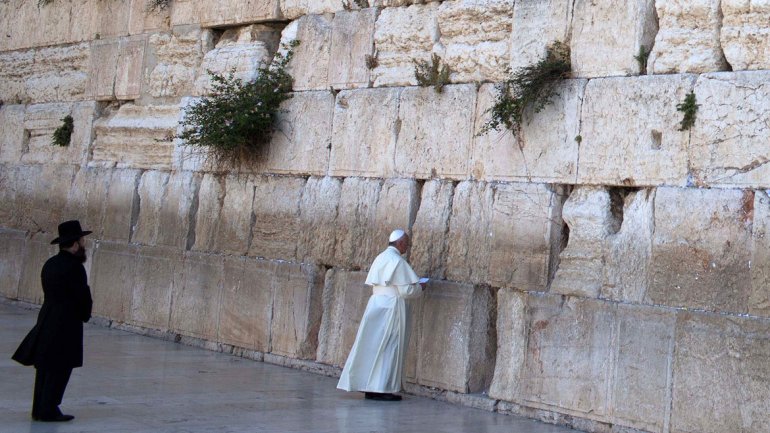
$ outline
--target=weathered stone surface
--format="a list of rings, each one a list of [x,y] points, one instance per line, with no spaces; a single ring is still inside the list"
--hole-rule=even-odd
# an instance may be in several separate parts
[[[628,78],[614,78],[591,80],[586,87],[580,132],[582,139],[579,148],[579,166],[578,183],[629,185],[683,185],[687,183],[688,168],[687,147],[690,134],[686,131],[679,131],[682,114],[675,108],[693,88],[695,76],[685,75],[671,75]]]
[[[234,71],[234,76],[245,81],[251,81],[255,79],[259,68],[270,64],[271,54],[277,50],[280,34],[275,28],[264,25],[253,25],[242,27],[227,29],[218,40],[216,47],[206,53],[201,63],[195,85],[197,95],[205,95],[210,93],[212,89],[212,81],[209,72],[225,76]]]
[[[417,84],[414,74],[414,61],[430,61],[432,51],[439,37],[439,32],[436,18],[438,11],[438,3],[430,3],[423,5],[413,5],[405,7],[384,8],[376,21],[374,38],[378,61],[378,66],[372,71],[371,76],[375,86],[393,86],[404,85],[409,86]]]
[[[656,194],[654,211],[655,225],[652,249],[650,284],[645,301],[650,303],[736,313],[747,313],[751,286],[750,262],[751,258],[751,234],[754,215],[754,191],[659,188]]]
[[[513,6],[512,27],[510,38],[510,66],[513,70],[533,64],[545,57],[548,45],[556,41],[567,42],[570,38],[570,34],[574,1],[569,0],[542,0],[538,1],[516,1]]]
[[[362,316],[371,295],[371,288],[364,284],[367,274],[366,272],[350,272],[334,269],[327,271],[323,296],[323,316],[319,333],[317,361],[339,367],[343,367],[355,339]]]
[[[178,125],[179,107],[175,105],[155,106],[142,106],[130,104],[125,104],[118,109],[95,122],[94,130],[95,136],[92,159],[94,163],[105,166],[115,165],[120,168],[125,167],[155,169],[169,169],[172,165],[174,149],[173,138]]]
[[[84,167],[78,170],[73,179],[62,217],[62,221],[74,219],[78,219],[84,229],[93,231],[93,237],[99,240],[102,236],[104,219],[106,209],[107,197],[112,173],[109,169],[90,167]]]
[[[761,316],[770,317],[770,197],[768,191],[755,191],[754,208],[754,217],[752,234],[751,263],[752,289],[749,299],[749,314]]]
[[[770,16],[770,8],[766,2],[759,0],[722,0],[720,5],[722,14],[722,18],[720,30],[720,43],[727,61],[732,66],[732,70],[747,70],[770,69],[770,29],[766,26]]]
[[[655,14],[655,6],[662,2],[651,0],[633,0],[625,3],[623,7],[618,7],[617,3],[611,0],[602,0],[596,1],[582,0],[576,2],[573,13],[571,42],[570,44],[572,69],[577,76],[588,77],[639,74],[639,64],[633,57],[640,52],[640,46],[651,47],[658,29],[658,24]],[[659,48],[656,40],[655,49]]]
[[[323,14],[328,13],[341,12],[345,9],[345,5],[353,6],[345,0],[282,0],[280,3],[280,8],[284,18],[290,20],[294,20],[304,15]]]
[[[508,129],[494,130],[480,135],[483,126],[490,120],[491,115],[488,111],[493,105],[498,92],[493,84],[483,84],[479,92],[479,100],[475,113],[475,133],[473,137],[471,173],[474,179],[489,180],[510,180],[535,182],[576,183],[579,144],[576,138],[580,133],[580,115],[587,80],[569,80],[564,83],[555,97],[540,113],[527,112],[519,134],[515,136]]]
[[[163,330],[168,330],[171,310],[171,299],[175,284],[180,284],[183,267],[183,251],[177,248],[143,246],[138,251],[138,255],[136,259],[136,271],[132,293],[130,317],[130,322],[145,327]]]
[[[716,433],[739,430],[749,433],[759,433],[765,431],[770,421],[770,390],[767,386],[767,378],[770,373],[767,359],[770,354],[770,325],[768,321],[749,318],[725,317],[703,314],[681,313],[677,324],[672,396],[671,433],[695,432]]]
[[[0,252],[0,295],[10,299],[17,299],[19,296],[19,284],[24,266],[26,242],[26,236],[24,232],[20,231],[0,229],[0,242],[4,247]]]
[[[20,170],[17,166],[5,163],[0,165],[0,202],[8,204],[5,206],[0,206],[0,227],[11,229],[16,228],[20,228],[19,204],[21,201],[17,190],[20,190],[20,183],[18,174]]]
[[[620,229],[620,221],[612,212],[611,194],[605,188],[580,186],[573,190],[563,207],[562,216],[569,228],[569,242],[560,255],[560,263],[549,292],[554,293],[596,298],[602,286],[603,270],[603,259],[607,246],[607,237]]]
[[[92,314],[121,322],[128,322],[131,316],[132,302],[136,275],[138,271],[137,266],[137,258],[138,246],[102,241],[96,247],[89,284],[91,288],[94,304]],[[144,272],[151,271],[147,268]]]
[[[42,166],[29,165],[20,167],[16,174],[17,178],[16,202],[18,207],[17,211],[19,228],[25,230],[34,231],[55,232],[58,224],[64,220],[61,219],[73,178],[77,171],[76,167],[61,165],[46,165]],[[46,188],[41,188],[40,185],[46,185]]]
[[[705,75],[700,77],[695,87],[695,92],[699,106],[690,144],[690,160],[695,183],[699,185],[711,185],[723,187],[770,187],[770,151],[766,145],[770,137],[770,127],[766,122],[757,120],[770,117],[770,106],[766,103],[770,97],[770,72],[764,71],[755,72],[719,73]]]
[[[18,291],[18,297],[20,300],[36,304],[41,304],[43,300],[43,292],[41,282],[41,271],[44,264],[48,259],[57,253],[58,248],[50,243],[57,235],[49,233],[35,233],[26,242],[26,246],[23,251],[23,265],[19,282]],[[17,250],[12,253],[19,253]]]
[[[420,204],[419,202],[420,196],[417,183],[414,179],[395,179],[391,178],[384,181],[380,190],[375,211],[375,220],[368,228],[372,241],[373,250],[368,252],[369,264],[383,250],[387,247],[389,234],[397,227],[407,231],[416,216]]]
[[[383,88],[379,89],[344,90],[338,94],[334,108],[334,117],[329,171],[330,175],[341,176],[391,177],[395,172],[395,156],[396,142],[401,121],[398,114],[399,104],[399,96],[403,89],[399,88]]]
[[[403,90],[400,97],[399,118],[401,125],[396,144],[395,165],[397,171],[401,176],[423,178],[440,177],[444,178],[463,179],[468,177],[473,131],[473,120],[476,104],[476,89],[474,85],[453,85],[445,86],[441,94],[437,94],[433,88],[408,88]]]
[[[446,277],[451,280],[478,283],[487,282],[488,276],[490,254],[492,209],[494,201],[494,191],[490,183],[466,181],[457,185],[454,192],[449,226]]]
[[[325,273],[323,267],[277,262],[275,266],[271,331],[271,353],[299,359],[314,359],[316,355],[319,331],[322,313],[322,301]]]
[[[479,392],[487,387],[492,376],[494,365],[494,335],[489,334],[495,320],[490,316],[495,307],[494,293],[490,289],[456,283],[433,281],[423,295],[421,316],[416,325],[421,328],[417,369],[417,384],[461,392]]]
[[[377,17],[377,9],[372,8],[363,10],[347,11],[340,11],[335,14],[332,29],[330,58],[334,60],[329,63],[328,82],[331,87],[340,89],[366,87],[370,83],[370,70],[367,64],[367,56],[373,56],[375,22]]]
[[[270,262],[240,257],[226,257],[224,261],[224,274],[221,305],[219,315],[219,340],[224,343],[265,352],[269,352],[271,316],[273,303],[273,283],[275,276],[275,265]]]
[[[300,43],[294,50],[294,55],[286,70],[294,77],[293,88],[296,91],[329,89],[329,74],[332,39],[332,29],[333,17],[330,13],[325,15],[306,15],[290,23],[283,31],[280,43],[285,46],[298,39]]]
[[[121,39],[117,63],[115,82],[115,97],[120,100],[129,100],[138,99],[142,93],[142,77],[144,69],[144,59],[147,42],[144,36]]]
[[[143,174],[139,184],[138,191],[140,206],[139,212],[132,236],[132,242],[150,245],[164,245],[183,249],[187,246],[193,203],[200,184],[200,177],[190,172],[176,172],[172,173],[155,171],[148,171]]]
[[[616,307],[612,304],[599,303],[594,301],[554,296],[541,296],[531,295],[527,304],[529,314],[528,323],[529,335],[523,370],[520,378],[521,382],[522,402],[529,406],[566,410],[591,418],[608,416],[608,395],[612,372],[610,367],[613,354],[613,342],[617,337],[616,324]]]
[[[105,239],[125,242],[129,240],[133,229],[132,223],[135,218],[135,213],[138,209],[137,187],[140,179],[141,172],[137,170],[112,170],[107,194],[102,238]]]
[[[305,184],[300,203],[300,212],[299,223],[300,229],[297,250],[297,260],[304,263],[310,263],[327,264],[332,263],[335,256],[335,245],[337,230],[336,221],[342,186],[342,179],[331,177],[310,177]]]
[[[248,250],[252,222],[251,217],[255,185],[253,177],[242,175],[219,176],[215,175],[206,175],[203,179],[198,196],[199,200],[196,222],[194,250],[224,252],[243,256]]]
[[[132,35],[152,32],[162,30],[168,30],[170,26],[170,15],[172,7],[167,7],[164,9],[157,8],[149,9],[147,0],[131,0],[130,12],[128,24],[128,32]]]
[[[306,182],[304,178],[284,177],[264,177],[256,178],[252,212],[253,223],[251,229],[251,241],[248,251],[249,255],[272,259],[296,260],[298,241],[303,228],[300,223],[300,209],[303,192]]]
[[[81,102],[72,104],[66,103],[41,104],[28,106],[24,115],[23,125],[24,137],[22,149],[21,161],[25,163],[49,163],[53,162],[80,165],[86,161],[90,147],[92,135],[91,130],[97,108],[95,102]],[[73,130],[68,146],[57,146],[52,144],[52,136],[55,130],[63,125],[63,118],[69,115],[73,117]]]
[[[197,0],[195,3],[197,7],[197,17],[202,27],[209,27],[240,24],[256,22],[275,21],[282,19],[278,0],[261,1],[257,0],[225,0],[214,2],[202,0]]]
[[[274,133],[269,148],[267,162],[267,171],[274,173],[315,175],[322,176],[328,172],[334,104],[334,95],[326,90],[316,92],[300,92],[294,93],[293,97],[282,103],[281,108],[286,111],[279,114],[278,123],[280,130]]]
[[[202,177],[198,195],[198,203],[197,210],[195,214],[195,228],[192,249],[200,251],[211,251],[215,249],[218,231],[218,226],[226,189],[226,178],[222,176],[208,174]]]
[[[443,59],[452,71],[451,79],[455,82],[488,81],[501,81],[506,78],[505,71],[509,64],[511,32],[514,0],[449,0],[441,3],[437,12],[437,24],[440,37],[439,43],[444,47]]]
[[[722,15],[720,8],[720,0],[704,0],[695,2],[687,0],[657,0],[655,4],[659,24],[659,28],[648,62],[648,71],[654,74],[677,73],[700,73],[726,70],[728,66],[720,45],[720,30]]]
[[[446,272],[448,241],[447,233],[449,229],[450,217],[452,210],[452,201],[454,193],[454,185],[451,181],[429,180],[423,186],[421,192],[421,202],[412,229],[412,247],[410,255],[410,261],[413,268],[418,275],[426,276],[437,279],[443,279]]]
[[[183,271],[180,282],[174,282],[171,305],[170,329],[181,334],[216,341],[218,328],[223,278],[223,260],[221,256],[192,252],[186,252],[184,258]]]
[[[116,2],[91,2],[90,6],[96,9],[96,20],[94,23],[96,33],[101,37],[124,36],[128,34],[128,27],[132,0],[125,0]]]
[[[562,206],[567,195],[560,189],[553,190],[545,184],[497,184],[494,189],[494,202],[491,211],[489,263],[474,264],[478,267],[488,266],[488,283],[497,287],[512,287],[529,291],[545,291],[554,270],[553,258],[558,255],[562,239]]]
[[[147,63],[146,68],[144,89],[153,97],[178,97],[192,94],[197,71],[205,53],[212,48],[211,32],[202,30],[194,26],[187,27],[175,27],[171,33],[156,33],[149,36],[147,48],[149,57],[155,61]]]
[[[18,163],[22,155],[25,138],[25,130],[23,126],[26,106],[22,105],[4,105],[0,107],[0,162],[9,162]]]
[[[527,351],[528,320],[526,307],[527,303],[527,297],[524,293],[504,288],[497,291],[497,356],[494,368],[494,374],[489,393],[490,398],[509,401],[517,401],[521,392],[521,375]]]
[[[91,45],[91,50],[89,72],[89,93],[94,99],[99,101],[106,100],[111,100],[115,98],[115,81],[118,59],[120,40],[96,40]]]

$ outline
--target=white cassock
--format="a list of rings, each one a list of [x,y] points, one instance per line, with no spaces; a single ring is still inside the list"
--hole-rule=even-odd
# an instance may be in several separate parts
[[[389,246],[386,250],[379,254],[372,264],[365,283],[373,287],[373,293],[369,300],[358,330],[356,338],[341,375],[337,388],[349,391],[359,391],[383,393],[393,393],[401,390],[401,379],[408,337],[406,304],[405,299],[419,296],[422,292],[417,275],[395,247]]]

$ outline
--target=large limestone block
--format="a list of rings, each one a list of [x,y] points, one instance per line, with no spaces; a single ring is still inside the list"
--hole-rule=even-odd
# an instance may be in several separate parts
[[[115,97],[120,100],[129,100],[138,99],[142,93],[142,76],[144,69],[144,58],[147,42],[144,36],[125,38],[121,39],[117,63],[115,82]]]
[[[655,227],[652,249],[650,284],[645,301],[649,303],[735,313],[747,313],[749,296],[751,292],[751,237],[755,196],[754,191],[659,188],[655,198],[654,221]]]
[[[421,316],[417,321],[420,332],[419,350],[416,377],[418,384],[464,393],[482,391],[488,386],[493,373],[495,352],[494,335],[492,330],[495,321],[491,314],[495,309],[495,295],[490,288],[455,283],[433,281],[423,295]]]
[[[157,98],[164,97],[179,97],[193,94],[196,75],[205,53],[212,48],[212,35],[210,31],[202,30],[196,26],[175,27],[171,32],[155,33],[149,36],[147,46],[147,59],[144,87],[149,95]]]
[[[194,228],[192,249],[200,251],[213,251],[216,246],[219,221],[226,190],[226,179],[224,176],[208,174],[202,177],[198,193],[197,208],[195,212]]]
[[[654,3],[657,10],[659,28],[648,62],[648,71],[653,74],[678,73],[700,73],[727,70],[728,66],[720,44],[720,32],[722,17],[720,6],[721,0],[659,0]]]
[[[494,187],[494,202],[491,210],[490,241],[488,283],[496,287],[512,287],[529,291],[545,291],[554,271],[554,259],[558,254],[562,240],[562,206],[567,195],[559,188],[553,189],[545,184],[521,184],[499,184]]]
[[[154,31],[168,30],[170,26],[170,18],[171,10],[175,5],[170,5],[165,9],[148,9],[148,0],[131,0],[129,20],[128,21],[128,30],[129,34],[133,35],[137,34],[150,33]]]
[[[437,12],[437,23],[440,36],[440,42],[444,49],[444,61],[452,69],[452,81],[457,82],[500,81],[505,79],[505,73],[510,61],[510,45],[514,0],[449,0],[441,3]]]
[[[378,11],[373,8],[362,10],[340,11],[335,14],[333,22],[331,41],[331,59],[335,60],[329,63],[328,84],[334,88],[358,88],[368,86],[370,78],[370,70],[367,65],[367,56],[374,55],[373,49],[374,45],[374,29]]]
[[[304,263],[331,264],[335,256],[335,247],[337,228],[336,222],[342,187],[342,180],[334,177],[310,177],[305,184],[300,203],[299,227],[300,227],[297,249],[297,260]]]
[[[344,90],[338,94],[334,108],[334,115],[329,172],[329,175],[340,176],[391,177],[395,172],[395,154],[396,142],[401,121],[399,117],[399,97],[403,88],[380,88],[376,89]]]
[[[328,13],[341,12],[346,9],[346,5],[351,6],[346,0],[281,0],[280,7],[283,17],[288,20],[294,20],[304,15],[323,14]]]
[[[29,99],[26,86],[26,79],[33,74],[35,50],[24,50],[22,51],[0,52],[0,77],[3,81],[3,85],[0,89],[0,98],[7,104],[18,104],[27,103]]]
[[[281,35],[275,28],[265,25],[252,25],[225,30],[214,48],[206,53],[201,63],[195,85],[196,95],[205,95],[211,92],[213,83],[209,72],[226,76],[233,72],[235,77],[245,81],[253,81],[257,76],[258,69],[270,63],[271,53],[275,52]]]
[[[35,304],[42,304],[43,300],[43,292],[41,282],[41,271],[44,264],[47,260],[58,252],[57,246],[49,244],[57,235],[50,233],[34,233],[26,242],[26,247],[21,251],[13,251],[13,253],[23,253],[22,269],[18,289],[18,299]]]
[[[92,138],[92,127],[98,106],[93,102],[80,102],[75,104],[65,103],[41,104],[28,106],[24,115],[23,125],[24,137],[21,160],[25,163],[60,163],[80,165],[87,160]],[[73,130],[70,140],[70,144],[66,146],[57,146],[52,144],[52,136],[55,130],[63,125],[63,118],[70,115],[73,119]]]
[[[349,268],[365,269],[371,264],[372,252],[380,245],[373,245],[370,227],[375,220],[377,211],[377,202],[382,186],[382,180],[349,177],[344,180],[340,194],[337,218],[337,231],[335,247],[335,264]]]
[[[371,288],[364,284],[367,274],[366,272],[351,272],[334,269],[327,271],[323,296],[323,315],[318,340],[317,361],[339,367],[343,367],[353,344],[365,309],[371,294]]]
[[[201,177],[191,172],[172,172],[147,171],[142,175],[138,191],[140,207],[138,216],[132,237],[132,242],[150,245],[162,245],[184,249],[188,246],[189,239],[190,223],[193,219],[194,204],[200,185]]]
[[[131,323],[144,327],[162,330],[168,330],[171,310],[171,301],[174,285],[180,283],[183,266],[183,251],[177,248],[147,246],[143,246],[138,251],[129,319]]]
[[[96,122],[94,128],[95,138],[93,146],[92,163],[104,166],[110,166],[152,169],[168,169],[172,167],[174,149],[173,136],[178,125],[179,107],[175,105],[158,105],[142,106],[131,104],[124,104],[116,111],[110,113]]]
[[[21,198],[17,191],[22,189],[18,174],[21,171],[17,165],[5,164],[0,164],[0,200],[7,206],[0,206],[0,226],[8,229],[15,228],[20,228],[20,218],[19,205]]]
[[[284,262],[277,262],[275,266],[275,272],[271,329],[271,353],[298,359],[315,359],[318,343],[318,334],[320,327],[322,315],[322,302],[325,272],[325,268],[319,266],[295,264]]]
[[[194,250],[222,252],[239,255],[244,255],[248,250],[252,220],[252,209],[255,187],[254,179],[250,176],[240,175],[221,176],[217,175],[205,175],[202,181],[198,196],[198,206],[196,222]]]
[[[179,282],[175,281],[172,293],[171,308],[170,329],[178,333],[208,340],[217,340],[220,308],[223,279],[223,260],[221,256],[194,252],[186,252],[184,257],[183,270]]]
[[[770,187],[770,165],[767,164],[770,159],[770,150],[766,144],[770,138],[770,127],[766,122],[757,120],[770,117],[770,107],[767,102],[770,95],[770,72],[764,71],[755,72],[719,73],[705,75],[700,77],[695,87],[697,101],[700,105],[696,117],[696,122],[692,130],[692,139],[690,145],[690,161],[695,183],[725,187]]]
[[[288,65],[287,70],[293,78],[293,89],[297,91],[328,89],[329,85],[328,73],[329,74],[332,39],[333,16],[329,14],[324,15],[310,15],[304,16],[292,22],[283,30],[281,40],[282,46],[288,46],[292,41],[299,40],[301,44],[294,48],[294,56]]]
[[[705,314],[681,313],[677,325],[675,358],[673,368],[673,377],[671,417],[671,433],[695,432],[714,433],[737,431],[749,433],[765,432],[770,422],[770,389],[767,385],[767,378],[770,373],[767,358],[770,351],[770,325],[768,321],[751,318],[723,317]]]
[[[510,66],[513,70],[533,64],[545,57],[548,45],[556,41],[567,42],[570,38],[570,34],[574,2],[570,0],[539,0],[535,1],[516,1],[513,6],[512,27],[510,38]]]
[[[489,397],[496,399],[510,401],[517,401],[521,392],[520,388],[522,383],[521,375],[527,351],[528,318],[527,313],[527,295],[512,289],[503,288],[497,291],[497,348],[493,379],[489,391]]]
[[[300,223],[300,209],[303,192],[306,183],[305,178],[264,176],[256,179],[252,213],[253,223],[251,229],[250,243],[248,252],[249,256],[254,256],[272,259],[294,260],[297,256],[297,248],[300,235],[303,229]]]
[[[19,228],[31,231],[55,232],[58,225],[62,220],[67,198],[74,177],[78,170],[76,167],[63,165],[47,165],[41,166],[28,165],[20,166],[17,172],[17,185],[16,198]]]
[[[22,105],[8,105],[0,106],[0,162],[4,162],[18,163],[22,155],[25,142],[25,136],[24,121],[26,106]]]
[[[117,241],[128,241],[131,236],[135,219],[139,209],[137,187],[141,177],[141,172],[137,170],[112,170],[106,198],[102,238]]]
[[[407,177],[427,178],[436,177],[458,179],[468,178],[471,146],[477,92],[474,84],[445,86],[442,94],[437,94],[432,87],[403,89],[400,97],[399,112],[400,128],[396,142],[395,167],[398,174]]]
[[[574,7],[572,23],[572,32],[570,44],[572,69],[577,77],[594,77],[624,75],[634,75],[640,73],[639,64],[633,57],[639,53],[641,46],[651,47],[658,29],[658,22],[655,15],[656,0],[632,0],[623,3],[621,8],[614,0],[578,0]]]
[[[132,0],[118,0],[120,1],[96,2],[91,2],[91,6],[96,9],[95,31],[101,37],[124,36],[128,34],[129,18],[131,14],[131,8]]]
[[[767,25],[770,18],[770,7],[766,1],[758,0],[721,0],[722,19],[720,31],[720,43],[727,61],[731,65],[733,70],[747,70],[770,69],[770,30]]]
[[[19,285],[24,265],[25,254],[24,254],[27,242],[25,233],[21,231],[0,229],[0,242],[4,247],[0,252],[0,295],[10,299],[17,299],[19,296]]]
[[[71,186],[62,217],[62,221],[75,219],[79,220],[84,229],[93,231],[94,238],[98,239],[102,238],[104,218],[106,210],[107,197],[110,185],[112,174],[111,170],[97,167],[83,167],[76,173]]]
[[[90,282],[94,304],[93,309],[93,314],[120,322],[128,322],[131,316],[133,293],[137,271],[137,260],[138,246],[102,241],[97,245],[93,260]],[[147,268],[144,272],[151,271]]]
[[[315,92],[294,92],[293,97],[281,103],[281,109],[286,110],[278,115],[278,131],[274,132],[269,147],[266,167],[268,172],[283,174],[326,175],[328,170],[334,107],[334,94],[328,91],[319,91]]]
[[[438,3],[430,3],[423,5],[413,5],[406,7],[396,7],[383,9],[376,21],[374,40],[379,65],[372,71],[371,76],[375,86],[411,86],[417,84],[414,74],[415,61],[430,61],[433,49],[439,38],[439,31],[436,17],[438,13]]]
[[[671,75],[628,78],[614,78],[591,80],[586,87],[580,129],[582,140],[579,147],[579,166],[578,183],[629,185],[683,185],[687,183],[688,169],[687,147],[690,135],[688,131],[679,131],[682,114],[675,108],[693,88],[695,76],[687,75]]]
[[[754,220],[752,234],[751,263],[752,289],[749,299],[749,314],[766,317],[770,317],[770,196],[768,191],[755,191],[754,210]]]
[[[480,87],[475,117],[475,133],[473,137],[472,152],[471,174],[475,179],[490,180],[566,183],[576,183],[579,144],[575,139],[580,133],[580,114],[587,80],[569,80],[561,84],[557,94],[549,104],[538,114],[529,109],[525,115],[525,119],[518,136],[506,129],[490,131],[484,134],[480,134],[482,128],[491,118],[489,111],[495,101],[498,91],[493,84],[485,84]]]
[[[91,51],[89,73],[90,78],[89,85],[89,93],[95,100],[102,101],[107,101],[115,99],[115,80],[117,68],[120,40],[97,40],[91,43]]]
[[[526,355],[520,381],[521,402],[528,406],[575,413],[588,418],[606,417],[609,413],[608,400],[609,387],[612,376],[613,341],[617,338],[616,315],[616,305],[568,297],[530,295],[527,304],[529,315],[527,325],[529,332]]]
[[[484,182],[466,181],[456,185],[452,202],[449,226],[446,277],[451,280],[478,283],[485,283],[489,276],[490,245],[492,241],[491,224],[494,199],[494,188],[489,184]]]
[[[197,18],[200,22],[201,26],[208,27],[218,27],[257,22],[262,22],[277,21],[282,19],[281,13],[278,0],[225,0],[214,2],[203,0],[197,0],[195,3],[197,7]]]
[[[446,266],[448,247],[448,233],[452,208],[452,202],[455,188],[453,183],[449,181],[431,180],[424,183],[420,194],[421,202],[412,229],[412,244],[410,259],[413,269],[420,275],[442,280],[446,273]]]
[[[378,198],[375,213],[375,219],[368,229],[371,236],[373,250],[366,254],[372,261],[387,245],[387,240],[391,232],[396,228],[400,228],[406,231],[414,220],[420,205],[420,193],[418,183],[413,179],[386,179],[382,185]]]
[[[259,351],[264,352],[269,352],[271,315],[273,303],[273,284],[275,273],[275,265],[270,262],[242,257],[225,257],[224,262],[224,274],[221,304],[219,314],[219,340],[224,343]]]

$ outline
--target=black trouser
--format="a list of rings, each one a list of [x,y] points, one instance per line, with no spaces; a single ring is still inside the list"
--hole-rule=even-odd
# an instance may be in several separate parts
[[[71,375],[72,369],[68,368],[59,369],[37,368],[36,371],[33,400],[32,416],[36,418],[45,418],[54,417],[61,414],[58,407],[61,403],[67,385]]]

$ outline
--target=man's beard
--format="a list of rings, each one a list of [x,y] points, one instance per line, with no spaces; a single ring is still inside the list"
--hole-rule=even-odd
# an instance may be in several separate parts
[[[86,253],[87,253],[86,249],[84,247],[80,247],[74,254],[79,260],[81,264],[86,262],[87,261],[87,257]]]

